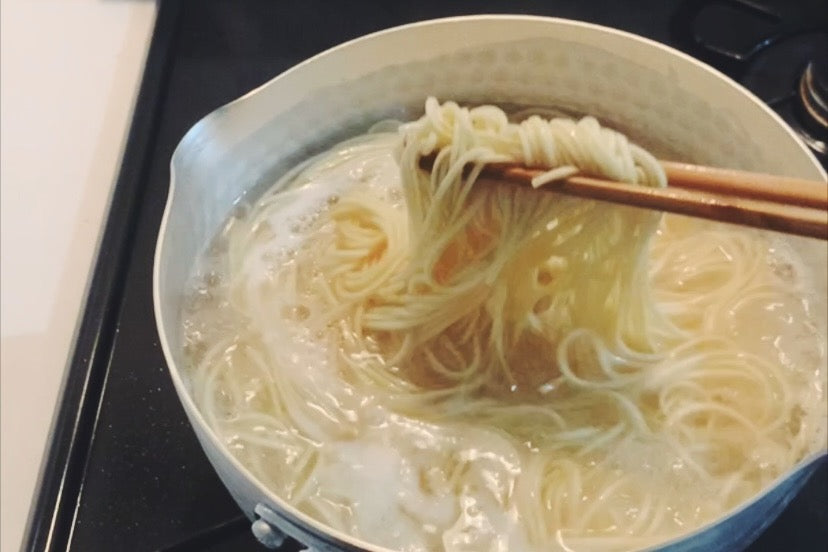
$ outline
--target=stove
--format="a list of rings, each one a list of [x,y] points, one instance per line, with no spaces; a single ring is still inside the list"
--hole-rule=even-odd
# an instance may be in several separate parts
[[[206,460],[174,392],[156,334],[151,295],[153,253],[169,181],[168,160],[181,137],[200,118],[311,55],[349,39],[384,28],[418,20],[473,13],[524,13],[582,20],[626,30],[677,47],[732,76],[782,115],[825,166],[828,116],[828,3],[823,0],[640,0],[623,4],[614,0],[452,0],[347,2],[314,0],[293,3],[264,0],[161,0],[138,102],[61,400],[24,551],[264,551],[251,532],[249,521],[242,515]],[[828,470],[825,462],[784,512],[748,549],[752,552],[771,550],[823,551],[828,545]],[[303,549],[290,539],[278,550],[285,552]]]
[[[675,46],[719,69],[738,81],[777,111],[807,145],[824,166],[828,166],[828,9],[824,1],[803,0],[792,2],[764,0],[687,0],[678,6],[672,17],[671,30]]]

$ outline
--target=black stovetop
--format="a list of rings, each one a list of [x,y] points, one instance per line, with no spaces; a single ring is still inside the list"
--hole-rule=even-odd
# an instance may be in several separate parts
[[[152,309],[151,274],[155,241],[166,198],[171,153],[182,136],[198,119],[311,55],[356,36],[403,23],[451,15],[479,13],[525,13],[579,19],[627,30],[677,47],[710,62],[752,87],[763,98],[795,120],[792,92],[809,56],[828,64],[828,4],[821,0],[799,2],[793,11],[786,1],[683,0],[535,0],[490,1],[426,0],[357,2],[306,0],[302,2],[209,0],[195,1],[162,1],[125,155],[113,199],[67,379],[25,550],[119,551],[174,550],[235,551],[262,550],[249,531],[249,525],[215,475],[190,428],[172,386],[158,342]],[[828,472],[824,463],[802,492],[749,550],[824,550],[828,541]],[[755,6],[770,6],[779,13],[769,15]],[[292,541],[281,550],[300,550]]]

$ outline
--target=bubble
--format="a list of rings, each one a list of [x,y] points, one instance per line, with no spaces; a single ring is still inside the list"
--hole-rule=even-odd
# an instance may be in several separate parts
[[[785,282],[792,282],[795,280],[796,272],[795,267],[791,263],[783,262],[773,263],[772,268],[773,272],[778,276]]]
[[[225,254],[228,250],[229,246],[227,235],[228,234],[220,233],[215,240],[210,243],[206,251],[206,256],[209,258],[215,258]]]
[[[545,268],[540,268],[537,272],[537,283],[541,286],[547,286],[552,283],[553,279],[554,279],[551,271]]]
[[[218,239],[213,243],[219,243],[225,241],[230,235],[234,230],[239,220],[233,217],[230,217],[219,232]]]
[[[371,169],[365,168],[361,173],[358,178],[359,182],[364,183],[369,183],[374,180],[377,172]]]
[[[300,322],[306,320],[310,315],[310,309],[304,305],[301,304],[297,305],[285,306],[282,310],[282,315],[284,319]]]
[[[233,207],[230,216],[231,220],[234,219],[242,219],[246,218],[251,210],[251,204],[247,201],[239,199]]]
[[[205,283],[208,287],[216,287],[222,283],[222,279],[220,274],[215,271],[210,271],[205,277]]]
[[[550,308],[552,303],[552,299],[550,295],[544,295],[537,301],[533,307],[533,312],[536,314],[541,314],[545,312]]]
[[[258,223],[252,228],[251,233],[254,238],[270,238],[275,236],[275,231],[274,233],[271,224],[267,221],[263,221]]]

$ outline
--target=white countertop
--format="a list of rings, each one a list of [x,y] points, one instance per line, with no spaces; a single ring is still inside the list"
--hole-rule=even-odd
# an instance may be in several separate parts
[[[108,203],[118,171],[155,16],[156,4],[149,0],[0,0],[0,82],[2,86],[0,125],[0,238],[1,242],[0,303],[2,337],[0,363],[0,551],[11,552],[20,547],[52,419]]]

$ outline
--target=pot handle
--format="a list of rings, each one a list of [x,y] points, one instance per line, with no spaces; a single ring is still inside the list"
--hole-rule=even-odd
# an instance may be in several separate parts
[[[258,541],[268,549],[274,550],[280,547],[286,539],[286,536],[278,529],[276,525],[278,518],[275,513],[263,504],[260,503],[255,506],[254,512],[259,517],[254,520],[251,526],[251,531]]]
[[[258,517],[253,522],[251,526],[251,531],[256,538],[262,545],[271,550],[275,550],[282,546],[287,538],[286,536],[277,526],[279,517],[269,508],[263,504],[259,503],[254,507],[254,512]],[[317,552],[313,547],[306,547],[301,552]]]

